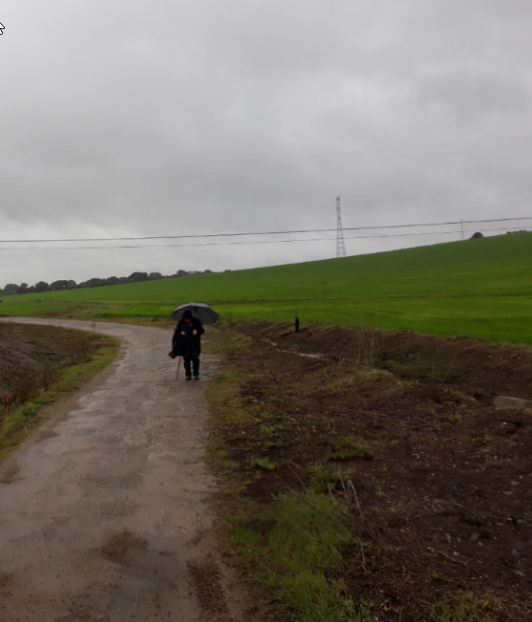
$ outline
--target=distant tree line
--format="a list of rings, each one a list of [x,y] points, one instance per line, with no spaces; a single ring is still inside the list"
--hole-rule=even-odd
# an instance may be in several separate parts
[[[212,274],[211,270],[189,272],[184,270],[178,270],[175,274],[164,276],[159,272],[134,272],[127,277],[119,277],[113,276],[106,278],[92,278],[79,283],[73,280],[59,280],[49,283],[42,281],[30,286],[26,283],[17,284],[11,283],[7,284],[4,288],[0,288],[0,294],[5,296],[10,295],[35,293],[39,293],[51,291],[60,291],[116,285],[121,284],[142,282],[160,280],[170,278],[200,275],[201,274]]]

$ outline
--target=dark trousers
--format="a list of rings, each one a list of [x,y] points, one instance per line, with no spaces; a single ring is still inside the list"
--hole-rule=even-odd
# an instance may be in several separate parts
[[[194,358],[190,357],[184,357],[184,366],[187,377],[191,377],[191,373],[193,369],[194,376],[199,376],[200,361],[199,357]]]

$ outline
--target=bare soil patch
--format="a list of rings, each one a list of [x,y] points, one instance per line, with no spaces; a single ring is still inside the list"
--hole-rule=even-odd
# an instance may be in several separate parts
[[[16,481],[20,473],[20,468],[17,463],[13,463],[8,466],[0,476],[0,484],[11,484]]]
[[[217,614],[219,620],[225,620],[229,622],[231,618],[228,607],[221,573],[213,556],[209,555],[203,561],[192,561],[188,563],[188,568],[192,579],[192,583],[202,610],[207,615]]]
[[[102,553],[105,558],[110,561],[126,565],[135,554],[146,552],[148,543],[146,539],[135,536],[129,530],[125,530],[121,533],[111,537],[102,547]]]
[[[283,493],[322,484],[324,492],[347,502],[352,527],[364,544],[344,551],[345,563],[330,580],[344,581],[346,595],[369,606],[374,620],[391,621],[446,620],[496,622],[532,619],[532,410],[496,407],[493,400],[499,395],[532,399],[532,352],[529,348],[490,344],[468,339],[448,339],[404,333],[378,333],[366,330],[313,328],[294,335],[290,327],[259,324],[232,326],[254,339],[232,356],[232,363],[245,375],[238,394],[247,417],[218,425],[217,432],[223,439],[226,463],[236,465],[245,482],[243,493],[250,501],[266,506]],[[254,531],[267,534],[272,525],[262,524]],[[320,358],[301,357],[297,353],[322,353]],[[445,617],[448,605],[456,613]]]
[[[439,381],[448,384],[455,383],[470,390],[480,390],[479,398],[485,390],[487,397],[499,395],[513,396],[525,399],[532,399],[532,351],[531,347],[492,343],[464,337],[452,338],[429,336],[407,331],[380,331],[342,327],[328,327],[312,326],[296,334],[291,325],[255,322],[233,324],[238,331],[256,338],[273,341],[281,348],[303,353],[320,353],[330,357],[354,361],[362,365],[385,367],[392,366],[394,372],[401,376]]]
[[[0,589],[2,589],[8,587],[10,583],[11,583],[13,578],[12,574],[1,572],[0,573]]]

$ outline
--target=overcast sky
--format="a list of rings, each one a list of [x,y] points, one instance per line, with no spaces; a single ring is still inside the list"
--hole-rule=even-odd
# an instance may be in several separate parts
[[[531,216],[532,94],[532,4],[527,0],[233,0],[1,0],[0,21],[6,28],[0,39],[0,236],[1,240],[176,235],[336,227],[335,196],[342,196],[344,227]],[[0,244],[0,283],[126,275],[137,270],[172,273],[180,269],[232,269],[333,257],[336,249],[333,232],[319,242],[168,248],[63,250],[69,244]],[[348,255],[460,238],[454,235],[361,239],[346,239]],[[346,236],[434,231],[430,226],[411,230],[346,231]],[[190,244],[193,240],[165,240],[153,244]],[[504,225],[466,225],[466,230],[495,228]]]

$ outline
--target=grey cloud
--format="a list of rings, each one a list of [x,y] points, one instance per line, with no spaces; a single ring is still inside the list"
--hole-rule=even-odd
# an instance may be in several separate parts
[[[486,72],[463,71],[459,70],[432,74],[424,77],[420,82],[417,97],[420,104],[451,115],[456,123],[478,123],[480,118],[484,116],[492,117],[495,122],[500,115],[526,115],[530,109],[531,99],[531,93],[525,76],[517,75],[502,75]]]
[[[3,239],[168,234],[335,226],[335,196],[342,194],[345,226],[434,221],[450,215],[459,218],[526,214],[526,204],[532,190],[526,165],[530,149],[530,58],[532,46],[528,31],[532,8],[526,1],[473,0],[465,4],[432,0],[378,1],[268,0],[126,1],[78,3],[67,1],[5,0],[0,15],[7,32],[0,40],[2,75],[0,98],[0,227]],[[117,274],[139,269],[171,271],[181,268],[233,268],[328,257],[334,254],[334,240],[321,243],[148,250],[0,253],[0,282]],[[350,252],[369,252],[446,238],[348,240]]]

